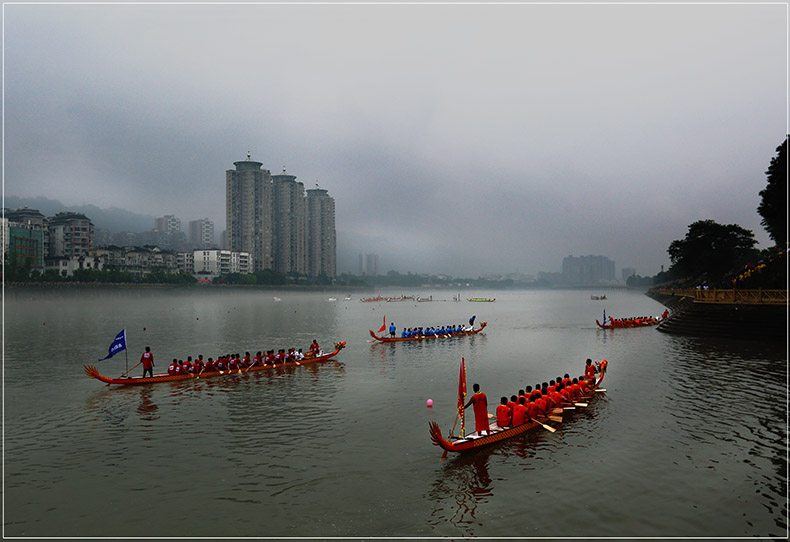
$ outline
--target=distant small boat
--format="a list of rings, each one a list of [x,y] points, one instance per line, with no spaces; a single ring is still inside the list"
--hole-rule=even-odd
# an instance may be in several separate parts
[[[351,301],[352,299],[353,298],[349,295],[344,298],[344,301]]]
[[[330,302],[334,302],[338,301],[338,298],[334,297],[331,297],[326,300]]]
[[[495,298],[467,298],[467,301],[472,302],[495,302]]]
[[[275,296],[274,298],[273,296],[273,300],[276,302],[280,302],[281,300],[281,298]]]
[[[607,299],[606,295],[598,296],[591,295],[590,298],[592,300],[605,300]]]

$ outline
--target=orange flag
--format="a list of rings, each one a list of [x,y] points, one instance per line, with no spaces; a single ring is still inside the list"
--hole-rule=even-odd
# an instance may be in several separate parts
[[[383,324],[381,328],[377,331],[381,332],[384,332],[386,328],[386,316],[384,316]]]

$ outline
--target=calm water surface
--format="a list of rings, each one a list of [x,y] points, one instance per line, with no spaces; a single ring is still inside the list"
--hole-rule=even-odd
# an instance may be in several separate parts
[[[343,301],[344,292],[320,294],[247,290],[138,290],[6,291],[4,327],[4,535],[21,537],[224,536],[384,537],[787,536],[787,344],[678,338],[651,329],[599,330],[594,323],[603,313],[616,317],[662,313],[663,307],[639,292],[607,291],[608,301],[590,301],[590,291],[473,292],[468,295],[497,298],[496,303],[451,302],[454,291],[409,292],[449,301],[386,303]],[[427,423],[435,419],[446,433],[454,422],[458,367],[465,356],[469,386],[480,383],[492,410],[499,397],[567,372],[579,374],[586,358],[610,360],[605,393],[569,417],[555,434],[542,430],[471,453],[440,460],[441,450],[430,443]],[[282,370],[129,388],[108,387],[83,375],[82,363],[95,363],[104,375],[117,376],[126,370],[124,354],[100,363],[117,331],[127,328],[130,368],[149,345],[161,371],[171,358],[307,346],[315,338],[327,350],[335,340],[349,341],[335,362]],[[384,316],[399,327],[464,323],[473,314],[490,325],[481,335],[423,344],[370,344],[367,329],[379,329]]]

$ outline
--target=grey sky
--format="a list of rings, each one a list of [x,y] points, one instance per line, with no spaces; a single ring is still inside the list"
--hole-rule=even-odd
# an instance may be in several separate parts
[[[275,174],[286,168],[309,188],[317,182],[336,199],[340,271],[355,270],[350,254],[378,252],[382,269],[473,276],[481,273],[559,271],[563,256],[601,254],[649,276],[668,263],[666,250],[672,240],[683,238],[690,223],[707,218],[752,229],[763,247],[770,245],[756,211],[767,168],[787,130],[787,5],[705,5],[605,4],[583,5],[288,5],[4,4],[4,194],[51,197],[73,205],[115,206],[158,216],[174,213],[185,222],[207,216],[224,230],[224,172],[249,152]]]

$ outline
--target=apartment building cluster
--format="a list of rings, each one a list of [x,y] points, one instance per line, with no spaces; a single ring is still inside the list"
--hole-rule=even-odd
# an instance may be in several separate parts
[[[120,246],[95,242],[95,227],[89,218],[82,213],[64,212],[48,218],[38,210],[26,208],[13,210],[4,209],[2,221],[2,249],[4,261],[42,272],[53,271],[62,276],[70,276],[78,269],[102,269],[110,267],[128,272],[139,278],[155,271],[196,274],[214,276],[231,273],[249,273],[253,271],[252,256],[248,253],[239,253],[213,248],[178,251],[151,244],[136,246],[132,244]],[[202,236],[203,240],[193,241],[209,248],[213,243],[213,224],[207,219],[190,222],[190,237]],[[180,230],[180,221],[171,215],[156,219],[158,227],[163,222],[169,222],[169,233]]]
[[[572,285],[604,285],[613,283],[615,280],[615,262],[604,256],[597,256],[589,255],[580,257],[570,256],[563,259],[562,268],[562,278],[565,284]]]
[[[141,233],[97,231],[90,219],[82,213],[62,212],[48,218],[36,209],[3,209],[2,244],[4,261],[43,272],[51,270],[68,277],[77,269],[102,269],[109,266],[141,276],[158,270],[214,276],[231,273],[249,273],[269,269],[286,274],[293,272],[309,276],[336,276],[335,200],[321,187],[305,191],[303,183],[285,172],[277,176],[262,168],[263,163],[250,160],[249,153],[246,160],[234,163],[236,169],[226,171],[226,194],[227,230],[223,235],[222,249],[216,246],[214,223],[207,218],[188,222],[188,237],[181,229],[181,220],[173,214],[155,218],[153,230]]]
[[[318,187],[305,190],[304,184],[284,170],[281,174],[275,175],[263,167],[263,163],[251,160],[249,152],[246,160],[234,162],[235,169],[226,171],[226,238],[224,246],[232,251],[250,253],[253,257],[255,270],[271,269],[286,274],[293,272],[314,277],[322,275],[336,277],[336,252],[335,203],[326,190]]]

